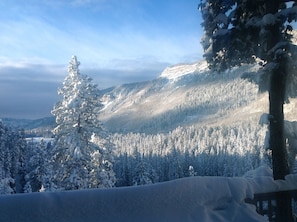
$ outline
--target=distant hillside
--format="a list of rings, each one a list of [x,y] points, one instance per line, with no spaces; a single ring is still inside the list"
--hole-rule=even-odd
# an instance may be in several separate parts
[[[51,131],[55,126],[55,117],[51,116],[53,117],[48,117],[37,119],[32,120],[30,119],[21,119],[7,118],[3,118],[1,119],[3,123],[7,126],[14,128],[20,129],[24,129],[26,134],[26,136],[44,136],[51,137]]]
[[[104,109],[100,111],[99,118],[111,132],[136,132],[149,133],[168,132],[179,126],[185,126],[205,123],[209,124],[218,121],[234,121],[254,117],[259,118],[263,112],[267,112],[268,107],[267,98],[267,94],[258,94],[258,86],[250,79],[259,68],[257,65],[248,65],[232,69],[222,74],[212,73],[208,70],[205,62],[198,62],[193,64],[186,64],[170,67],[164,70],[160,77],[152,81],[139,83],[133,83],[111,88],[103,92],[102,101],[104,105]],[[241,78],[249,75],[249,79]]]
[[[42,127],[51,126],[55,124],[55,117],[44,117],[46,118],[34,119],[35,120],[27,119],[5,118],[0,119],[8,126],[10,126],[16,128],[32,129]]]

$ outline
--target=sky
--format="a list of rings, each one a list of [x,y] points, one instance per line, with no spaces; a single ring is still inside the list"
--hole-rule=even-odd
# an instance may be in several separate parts
[[[200,60],[203,52],[200,43],[202,30],[201,25],[201,15],[197,8],[200,0],[67,0],[0,0],[0,21],[0,118],[6,117],[21,118],[37,118],[49,116],[54,104],[61,99],[57,94],[57,88],[62,86],[63,79],[67,76],[67,67],[72,55],[76,55],[81,64],[80,71],[94,79],[101,89],[121,84],[155,79],[168,66],[180,63],[190,63]]]

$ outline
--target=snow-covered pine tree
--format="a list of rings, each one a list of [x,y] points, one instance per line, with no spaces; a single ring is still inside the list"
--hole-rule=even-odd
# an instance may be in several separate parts
[[[46,176],[46,170],[45,166],[48,157],[46,148],[47,148],[45,141],[42,140],[38,143],[36,143],[32,140],[29,144],[30,149],[28,149],[26,165],[26,171],[27,173],[25,177],[26,183],[25,187],[24,188],[24,192],[38,192],[42,187],[44,179]]]
[[[147,162],[145,160],[144,154],[141,155],[137,150],[137,153],[135,153],[136,157],[135,164],[135,169],[136,169],[133,176],[132,182],[134,186],[141,185],[151,184],[156,183],[157,180],[158,182],[158,177],[155,171],[151,165]]]
[[[68,71],[68,75],[64,80],[62,88],[58,89],[58,94],[62,96],[62,100],[55,105],[51,113],[56,116],[57,127],[53,131],[55,138],[55,142],[51,162],[51,168],[53,173],[52,178],[58,188],[67,190],[80,189],[105,186],[104,184],[115,184],[113,182],[102,181],[96,174],[90,173],[95,170],[101,172],[105,162],[105,155],[96,155],[96,153],[102,153],[102,149],[91,140],[95,136],[101,136],[103,129],[97,117],[98,109],[102,108],[102,104],[98,101],[98,91],[97,86],[92,79],[87,76],[80,73],[79,68],[80,63],[77,60],[76,56],[73,56],[69,64]],[[114,179],[112,178],[104,177],[104,180]],[[108,169],[112,175],[112,168]]]
[[[286,100],[288,95],[292,96],[296,96],[296,66],[294,57],[296,53],[296,47],[291,42],[292,32],[293,27],[289,24],[293,21],[297,19],[297,9],[296,2],[292,1],[279,0],[273,1],[266,0],[256,1],[226,0],[201,0],[200,7],[204,21],[203,26],[205,31],[202,43],[205,51],[204,55],[211,68],[221,71],[231,67],[245,63],[252,63],[260,59],[264,68],[259,77],[260,81],[260,89],[268,89],[270,104],[270,135],[271,133],[269,145],[272,151],[274,179],[284,179],[285,175],[289,173],[288,164],[286,158],[286,154],[284,132],[284,122],[283,105]]]
[[[14,131],[3,124],[0,119],[0,188],[0,194],[17,193],[23,193],[23,188],[25,184],[25,152],[27,148],[27,144],[25,140],[23,131]]]
[[[94,145],[96,150],[92,155],[92,164],[97,167],[92,168],[94,169],[90,172],[90,177],[91,187],[97,188],[110,188],[115,186],[116,180],[115,174],[113,170],[114,156],[113,151],[114,153],[115,148],[114,144],[111,142],[110,137],[108,132],[103,128],[101,132],[98,133],[100,134],[93,134],[91,140],[92,144]]]
[[[10,194],[15,193],[14,186],[15,186],[15,182],[11,174],[11,153],[7,146],[8,144],[8,130],[3,124],[1,120],[0,121],[0,195],[3,194]]]
[[[289,172],[284,131],[284,117],[283,106],[287,98],[289,92],[296,97],[296,56],[296,47],[291,42],[292,33],[293,28],[290,24],[297,19],[297,8],[296,1],[280,0],[263,0],[259,1],[247,0],[201,0],[200,7],[204,21],[203,26],[205,31],[205,35],[202,41],[205,52],[205,57],[212,68],[216,67],[220,71],[244,63],[250,63],[260,59],[264,68],[260,80],[260,88],[269,90],[269,147],[272,151],[273,171],[274,179],[284,179]],[[278,214],[281,221],[292,221],[292,216],[288,209],[290,209],[290,201],[283,202],[280,198],[278,201]],[[294,89],[293,93],[287,89]]]

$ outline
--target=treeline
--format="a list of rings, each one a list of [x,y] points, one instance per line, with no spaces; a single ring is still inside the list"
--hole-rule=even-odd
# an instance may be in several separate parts
[[[201,176],[241,176],[248,171],[265,164],[270,164],[269,153],[265,150],[264,145],[265,136],[267,131],[266,126],[254,125],[247,122],[243,122],[230,126],[225,125],[219,126],[203,126],[179,127],[173,131],[167,134],[160,134],[152,135],[128,133],[130,134],[114,134],[113,141],[117,149],[114,170],[117,176],[118,186],[137,185],[147,183],[153,183],[171,180],[184,177],[196,175]]]

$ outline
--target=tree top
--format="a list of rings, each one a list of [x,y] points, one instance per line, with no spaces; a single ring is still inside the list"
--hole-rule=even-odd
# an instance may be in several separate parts
[[[68,71],[70,75],[77,75],[79,74],[79,70],[78,66],[79,68],[80,62],[76,59],[78,58],[74,55],[73,55],[70,62],[69,61]]]

